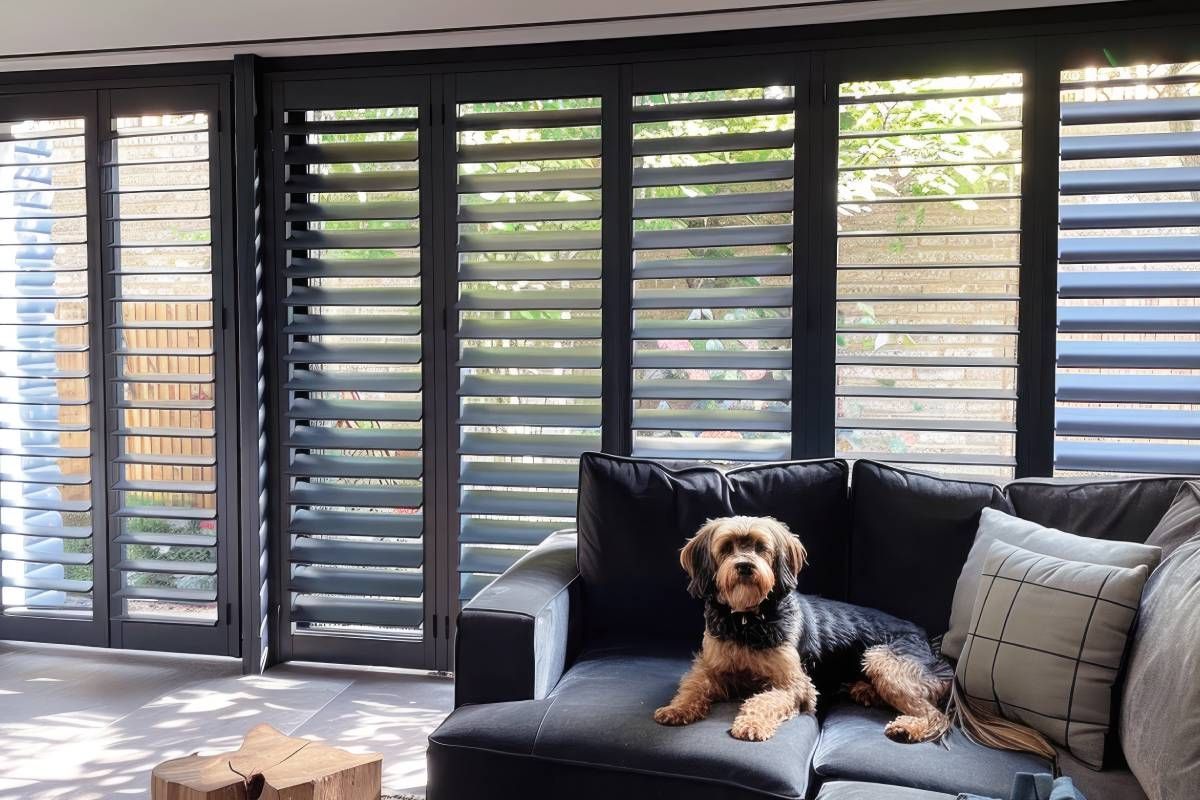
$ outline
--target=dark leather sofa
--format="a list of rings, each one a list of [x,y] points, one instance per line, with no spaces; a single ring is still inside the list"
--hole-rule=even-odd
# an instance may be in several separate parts
[[[800,590],[873,606],[922,624],[932,637],[946,630],[956,580],[974,537],[981,508],[988,506],[1082,535],[1143,542],[1173,500],[1182,478],[1077,481],[1045,479],[1018,480],[1002,488],[983,482],[948,480],[868,461],[848,465],[835,459],[734,469],[724,473],[710,467],[666,468],[652,462],[587,453],[581,460],[577,530],[554,534],[466,605],[460,616],[456,649],[456,709],[428,739],[429,800],[500,797],[635,800],[639,798],[814,798],[822,800],[951,800],[959,791],[1006,798],[1015,772],[1049,772],[1049,765],[1036,757],[982,748],[953,732],[944,743],[896,744],[882,734],[890,713],[858,706],[827,688],[816,717],[807,714],[787,723],[766,743],[741,742],[727,735],[737,704],[718,704],[709,719],[684,728],[658,727],[650,715],[670,698],[703,631],[700,606],[687,595],[677,553],[684,540],[706,518],[732,513],[773,515],[787,523],[809,549],[810,565],[802,574]],[[1144,800],[1145,795],[1115,749],[1104,772],[1094,772],[1064,754],[1059,764],[1090,800]]]

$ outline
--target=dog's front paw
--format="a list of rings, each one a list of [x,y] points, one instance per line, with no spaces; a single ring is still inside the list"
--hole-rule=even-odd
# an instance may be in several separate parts
[[[892,720],[885,728],[885,735],[892,741],[906,744],[927,741],[937,737],[938,733],[934,720],[924,717],[909,715],[901,715]]]
[[[690,724],[702,718],[703,714],[697,710],[673,705],[668,705],[657,709],[654,713],[654,720],[660,724],[670,726],[681,726]]]
[[[738,716],[734,721],[729,732],[734,738],[745,741],[764,741],[771,738],[777,730],[778,724],[751,717]]]

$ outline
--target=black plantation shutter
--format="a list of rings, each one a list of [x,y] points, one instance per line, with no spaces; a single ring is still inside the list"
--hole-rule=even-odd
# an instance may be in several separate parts
[[[836,391],[836,454],[848,458],[871,458],[953,473],[1010,477],[1015,465],[1018,280],[1020,261],[1020,170],[1022,146],[1022,75],[1012,73],[844,82],[839,91]]]
[[[1195,64],[1164,64],[1065,71],[1062,76],[1060,202],[1055,470],[1062,472],[1194,473],[1200,471],[1200,68]]]
[[[739,461],[783,460],[791,457],[791,385],[795,92],[788,70],[769,66],[751,67],[744,62],[732,65],[706,64],[700,76],[695,68],[658,66],[636,79],[631,111],[633,175],[632,455],[652,458]]]
[[[222,306],[216,268],[220,263],[213,221],[219,219],[220,191],[212,158],[217,146],[216,90],[172,90],[170,96],[160,92],[115,92],[110,95],[103,160],[104,179],[106,310],[111,356],[107,368],[111,405],[110,448],[113,474],[110,534],[120,579],[112,594],[120,603],[112,616],[127,623],[164,623],[212,626],[228,622],[221,605],[230,584],[223,563],[238,527],[224,516],[222,482],[231,465],[224,458],[223,350],[217,312]],[[193,635],[187,649],[198,647],[201,638],[225,639],[223,630]],[[124,629],[122,641],[129,647],[136,641],[137,627]]]
[[[421,662],[425,593],[424,375],[422,274],[421,169],[426,83],[417,81],[324,81],[285,83],[277,129],[276,180],[282,239],[281,397],[286,421],[281,432],[287,506],[284,510],[289,556],[285,616],[291,656],[364,660],[380,663]],[[393,638],[397,646],[384,650],[366,643],[352,653],[347,635]],[[332,634],[348,644],[341,650],[319,636]]]
[[[460,597],[467,600],[550,532],[573,524],[579,454],[601,447],[601,96],[594,82],[574,83],[572,72],[563,72],[526,94],[507,94],[501,81],[489,78],[461,82],[455,115],[457,166],[457,272],[456,327],[459,481],[458,497]],[[543,95],[562,84],[565,90]]]
[[[94,135],[95,94],[82,92],[49,98],[11,97],[0,99],[0,344],[0,538],[0,636],[89,644],[107,643],[103,505],[94,505],[104,497],[102,443],[98,431],[101,360],[92,343],[99,315],[98,290],[89,270],[88,195],[96,189],[87,161],[95,154],[86,141]]]

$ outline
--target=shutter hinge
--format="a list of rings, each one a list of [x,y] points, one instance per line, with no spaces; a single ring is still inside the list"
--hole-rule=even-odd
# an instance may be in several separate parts
[[[232,624],[232,614],[233,616],[232,603],[230,602],[226,604],[226,624]]]
[[[219,109],[214,112],[214,123],[215,131],[219,134],[222,130],[222,115]]]
[[[435,640],[438,638],[438,627],[436,623],[436,613],[432,617],[432,633]]]
[[[450,637],[450,622],[449,617],[447,614],[444,618],[445,628],[445,638],[448,640]]]
[[[227,330],[229,326],[229,312],[228,308],[223,306],[221,313],[221,326],[223,330]]]
[[[828,82],[822,82],[822,103],[826,105],[829,101],[829,86]]]
[[[440,123],[442,126],[446,126],[447,117],[446,108],[446,104],[443,102],[441,105]]]

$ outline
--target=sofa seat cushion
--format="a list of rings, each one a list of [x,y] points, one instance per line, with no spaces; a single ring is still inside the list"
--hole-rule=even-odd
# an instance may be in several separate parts
[[[942,742],[899,744],[886,739],[883,730],[896,713],[886,709],[861,707],[844,699],[834,703],[823,721],[820,741],[813,759],[814,772],[824,780],[843,780],[881,783],[950,794],[966,792],[992,797],[1007,797],[1017,772],[1051,772],[1051,764],[1036,756],[988,748],[971,742],[960,731],[952,730]]]
[[[658,726],[651,717],[655,709],[669,701],[691,660],[687,652],[647,654],[617,649],[585,654],[567,672],[553,692],[544,699],[459,707],[429,738],[430,799],[469,797],[569,797],[573,800],[678,796],[693,798],[803,798],[807,793],[811,758],[819,734],[816,719],[807,714],[785,723],[771,740],[761,743],[734,740],[728,732],[737,710],[737,703],[717,703],[708,719],[682,728]]]
[[[1147,795],[1135,776],[1128,768],[1094,770],[1076,759],[1066,750],[1058,749],[1058,763],[1062,774],[1072,779],[1077,790],[1088,800],[1147,800]]]
[[[956,800],[957,795],[881,784],[850,781],[837,781],[824,784],[815,800]]]

